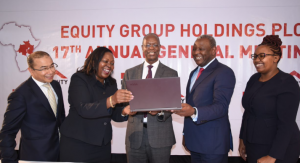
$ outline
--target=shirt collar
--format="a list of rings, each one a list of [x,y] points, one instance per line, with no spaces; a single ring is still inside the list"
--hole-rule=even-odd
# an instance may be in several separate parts
[[[158,67],[159,61],[158,59],[155,63],[151,64],[153,67]],[[146,66],[150,65],[145,59],[144,67],[148,67]]]
[[[37,80],[32,76],[31,75],[32,78],[40,88],[42,86],[45,84],[47,84],[42,82],[41,82]]]
[[[203,67],[197,66],[200,68],[204,68],[205,69],[217,58],[213,58],[210,62]]]

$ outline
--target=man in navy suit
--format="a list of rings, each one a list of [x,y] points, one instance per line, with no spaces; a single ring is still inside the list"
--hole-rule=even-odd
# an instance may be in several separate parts
[[[182,104],[182,109],[178,111],[173,111],[180,116],[185,116],[183,135],[183,144],[191,153],[191,158],[193,163],[228,163],[228,153],[231,148],[232,150],[232,141],[230,125],[228,115],[228,109],[235,85],[235,76],[232,69],[221,63],[216,58],[216,41],[212,36],[206,35],[202,35],[195,41],[192,53],[194,60],[198,66],[190,74],[186,90],[186,103]]]
[[[27,60],[31,77],[20,85],[16,90],[9,95],[8,100],[8,105],[4,117],[2,128],[0,132],[0,145],[1,159],[2,163],[17,163],[18,159],[32,161],[58,161],[59,155],[59,128],[65,117],[65,113],[61,88],[58,82],[52,80],[55,74],[55,70],[57,66],[52,60],[48,53],[42,51],[38,51],[29,55]],[[14,149],[16,145],[15,138],[19,130],[21,130],[21,137],[19,151],[19,156]]]

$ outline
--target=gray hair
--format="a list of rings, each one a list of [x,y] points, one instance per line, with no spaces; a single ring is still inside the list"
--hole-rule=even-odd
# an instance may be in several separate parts
[[[159,35],[157,35],[154,33],[150,33],[146,35],[145,35],[142,41],[142,46],[143,44],[143,43],[146,38],[146,37],[151,36],[155,36],[157,39],[160,46],[160,40],[158,36]]]
[[[202,35],[200,36],[196,39],[196,40],[204,38],[208,39],[212,48],[215,47],[216,47],[216,42],[214,38],[215,37],[213,37],[209,35]]]

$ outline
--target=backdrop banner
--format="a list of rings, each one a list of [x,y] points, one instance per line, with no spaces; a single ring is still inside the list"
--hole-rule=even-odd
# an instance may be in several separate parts
[[[194,0],[180,1],[182,0],[146,1],[130,0],[126,1],[118,0],[111,1],[99,0],[76,1],[66,0],[62,1],[14,0],[7,1],[1,0],[0,5],[0,86],[1,90],[0,97],[0,122],[2,123],[7,104],[7,96],[30,76],[27,66],[26,57],[34,51],[42,50],[48,52],[58,66],[55,77],[62,87],[66,111],[67,115],[69,109],[68,98],[68,89],[71,77],[95,48],[99,46],[105,46],[112,50],[115,58],[115,68],[112,76],[117,80],[119,90],[121,87],[121,81],[125,70],[145,61],[141,46],[143,37],[149,33],[155,33],[160,37],[161,49],[159,60],[168,66],[178,71],[181,83],[182,102],[185,102],[185,91],[190,72],[197,66],[191,55],[194,42],[199,35],[208,34],[214,36],[217,43],[217,59],[222,63],[232,68],[236,77],[236,83],[229,109],[229,115],[233,137],[234,151],[229,152],[229,156],[238,156],[239,134],[242,117],[244,110],[241,104],[241,100],[247,81],[256,71],[250,56],[265,35],[276,34],[281,38],[283,43],[282,47],[283,55],[278,67],[283,71],[289,73],[300,83],[300,1],[296,0],[283,1],[277,0],[258,1],[260,0],[246,1],[231,0],[227,1],[218,0],[212,1]],[[113,122],[112,153],[125,153],[125,135],[127,122],[119,123]],[[176,143],[172,149],[172,155],[188,155],[182,145],[183,118],[172,114]],[[300,117],[298,113],[296,122],[300,125]]]

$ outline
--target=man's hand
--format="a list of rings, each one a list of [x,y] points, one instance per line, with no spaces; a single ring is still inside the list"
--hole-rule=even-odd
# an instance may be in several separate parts
[[[175,110],[171,111],[174,112],[174,113],[179,115],[180,116],[190,116],[194,114],[195,113],[195,109],[190,105],[186,103],[182,103],[181,106],[182,104],[182,109],[180,110]]]
[[[257,163],[275,163],[276,159],[268,155],[266,156],[265,156],[257,160]]]
[[[243,140],[244,139],[240,139],[239,144],[239,148],[238,148],[240,155],[243,159],[244,160],[246,161],[246,150]]]
[[[131,112],[130,109],[130,105],[129,105],[125,107],[122,112],[122,115],[134,115],[138,112]]]

